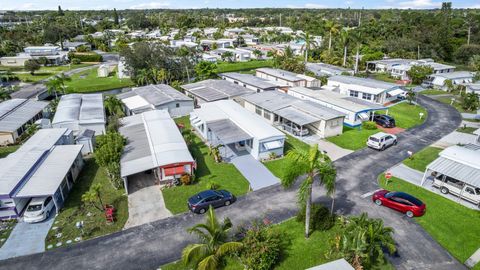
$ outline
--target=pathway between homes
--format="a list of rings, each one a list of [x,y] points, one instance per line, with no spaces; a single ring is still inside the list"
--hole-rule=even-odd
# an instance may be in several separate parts
[[[395,231],[394,238],[397,244],[398,253],[388,258],[397,270],[425,269],[447,270],[467,269],[464,265],[456,260],[445,250],[412,219],[384,207],[376,207],[372,202],[370,197],[362,198],[363,194],[379,188],[377,176],[408,157],[408,150],[417,152],[433,143],[457,128],[461,122],[461,118],[457,111],[451,107],[423,96],[418,96],[419,103],[427,108],[428,112],[426,123],[399,134],[399,144],[384,151],[377,151],[365,148],[335,161],[334,164],[337,170],[337,188],[335,209],[339,214],[356,215],[365,212],[371,217],[380,218]],[[186,229],[197,223],[204,221],[204,216],[185,213],[90,240],[70,246],[32,255],[7,260],[0,262],[0,269],[129,269],[156,269],[161,265],[179,259],[183,248],[196,240],[192,235],[186,233]],[[237,202],[228,207],[221,207],[217,211],[219,218],[229,217],[235,225],[266,217],[277,223],[293,217],[297,211],[297,188],[285,189],[278,184],[239,197]],[[313,191],[313,200],[327,205],[331,202],[330,197],[326,195],[324,189],[315,184]]]
[[[231,162],[249,182],[252,190],[257,190],[273,185],[277,184],[281,181],[276,177],[259,161],[254,158],[249,154],[243,154],[245,155],[238,156],[232,159]]]

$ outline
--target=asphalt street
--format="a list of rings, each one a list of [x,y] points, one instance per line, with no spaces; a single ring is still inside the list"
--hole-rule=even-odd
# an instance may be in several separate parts
[[[366,148],[339,159],[334,162],[338,172],[337,181],[336,212],[347,215],[357,215],[366,211],[370,217],[382,218],[386,225],[394,228],[398,251],[395,255],[389,258],[397,269],[436,269],[440,270],[465,269],[463,265],[456,260],[423,230],[415,221],[384,207],[378,207],[372,203],[370,197],[361,196],[379,188],[377,181],[377,176],[407,157],[407,151],[416,152],[438,140],[458,127],[461,121],[459,113],[452,107],[422,96],[417,101],[428,109],[428,118],[424,124],[398,135],[399,144],[382,152]],[[203,216],[185,213],[70,246],[32,255],[0,261],[0,269],[153,269],[179,258],[184,247],[195,239],[185,231],[193,225],[203,221]],[[260,218],[268,218],[275,222],[280,222],[293,216],[297,212],[296,195],[296,188],[285,190],[279,184],[247,194],[240,198],[235,204],[217,210],[218,215],[230,217],[235,226]],[[326,196],[322,188],[314,186],[314,200],[330,205],[330,198]]]

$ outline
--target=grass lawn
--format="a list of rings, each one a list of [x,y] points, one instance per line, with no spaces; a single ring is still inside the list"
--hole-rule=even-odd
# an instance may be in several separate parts
[[[281,178],[283,177],[283,171],[285,167],[285,161],[282,157],[278,159],[269,161],[265,161],[264,164],[276,177]],[[284,154],[285,154],[289,151],[295,148],[305,149],[309,148],[309,145],[289,135],[285,135],[287,136],[284,147]]]
[[[8,238],[11,232],[15,226],[17,222],[15,219],[10,220],[0,221],[0,248],[1,248]]]
[[[278,264],[272,269],[281,270],[306,269],[314,266],[332,261],[332,259],[326,259],[325,255],[329,250],[329,239],[335,235],[339,228],[336,226],[327,231],[314,231],[307,241],[304,237],[304,225],[298,222],[294,219],[290,219],[278,225],[273,225],[270,229],[280,230],[285,237],[287,246]],[[244,269],[235,257],[227,260],[227,265],[223,270],[240,270]],[[186,270],[190,268],[184,266],[182,262],[177,262],[160,267],[161,270]],[[382,265],[377,269],[394,269],[391,265],[387,264],[386,265]]]
[[[473,122],[480,122],[480,119],[469,119],[465,118],[461,120],[464,120],[462,121]]]
[[[439,154],[443,149],[434,147],[426,147],[412,156],[412,159],[405,159],[402,163],[413,169],[423,172],[425,171],[427,165],[437,158]]]
[[[376,133],[380,131],[379,129],[371,130],[356,128],[352,128],[344,126],[343,129],[343,133],[340,135],[327,138],[327,140],[343,148],[353,150],[358,150],[362,148],[366,147],[366,142],[369,136]]]
[[[128,218],[128,201],[124,189],[115,190],[106,175],[105,170],[97,165],[94,159],[90,158],[85,160],[85,165],[78,179],[66,200],[65,204],[56,218],[55,222],[46,239],[46,246],[51,245],[55,246],[58,242],[62,242],[62,246],[66,245],[67,240],[73,240],[77,237],[81,237],[81,232],[76,226],[76,222],[80,221],[84,221],[84,234],[82,237],[84,240],[120,231],[123,227]],[[104,204],[111,204],[117,209],[116,216],[116,222],[112,224],[107,224],[105,218],[104,213],[90,205],[86,206],[81,202],[81,197],[92,185],[98,183],[102,185],[101,193],[102,199]],[[59,233],[63,234],[58,239],[55,235]],[[53,227],[59,227],[55,231]]]
[[[392,78],[388,73],[374,73],[376,74],[372,74],[374,79],[383,81],[392,83],[396,83],[397,79]]]
[[[401,128],[407,129],[419,125],[423,123],[427,117],[427,111],[422,107],[418,105],[410,104],[407,102],[403,102],[398,104],[397,104],[388,108],[388,115],[389,115],[395,118],[396,125]],[[421,120],[418,113],[424,113]],[[384,114],[386,111],[379,111],[378,113]]]
[[[15,145],[11,146],[6,146],[0,147],[0,158],[3,158],[7,156],[11,153],[15,152],[20,146],[21,145]]]
[[[249,183],[237,169],[231,163],[216,163],[211,155],[210,157],[208,147],[195,135],[195,143],[189,146],[190,151],[197,163],[197,168],[195,173],[196,177],[196,183],[191,185],[182,186],[178,186],[162,190],[166,207],[174,214],[180,213],[188,211],[187,204],[188,198],[201,191],[208,189],[208,184],[212,181],[220,185],[220,189],[225,189],[237,196],[243,195],[247,193],[249,189]],[[177,118],[175,122],[184,124],[186,129],[190,129],[190,125],[188,117]]]
[[[420,94],[429,95],[435,95],[448,94],[448,92],[436,89],[426,89],[428,90],[424,90],[420,92]]]
[[[244,62],[231,62],[233,63],[225,62],[219,62],[217,65],[217,71],[218,73],[231,72],[246,71],[258,68],[265,67],[273,67],[273,61],[271,60],[250,60],[252,61]]]
[[[14,72],[14,75],[18,77],[21,81],[26,82],[37,82],[46,79],[59,73],[73,69],[89,66],[92,64],[80,64],[76,65],[67,66],[69,65],[59,66],[54,66],[42,67],[38,70],[32,75],[22,67],[0,67],[0,70],[5,69]],[[16,73],[21,72],[23,73]]]
[[[119,79],[114,71],[111,76],[104,78],[99,78],[97,75],[97,67],[92,69],[88,70],[75,74],[71,77],[72,81],[66,83],[67,87],[67,91],[71,93],[86,93],[93,92],[102,91],[132,86],[135,84],[129,78],[123,79]]]
[[[451,97],[441,97],[437,99],[439,101],[446,104],[451,105],[461,113],[476,113],[476,111],[469,111],[462,108],[460,103],[459,101],[460,97],[456,96],[455,95],[455,100],[452,105],[451,103],[452,103]]]
[[[422,200],[427,206],[427,210],[424,216],[415,218],[416,221],[438,242],[456,258],[463,264],[480,246],[480,212],[468,208],[425,189],[409,183],[398,178],[392,177],[387,187],[385,185],[385,179],[383,175],[379,176],[381,186],[386,189],[406,192]],[[480,270],[480,264],[477,264],[473,269]]]
[[[461,127],[456,130],[459,132],[466,133],[470,134],[474,134],[472,133],[478,129],[474,127]]]

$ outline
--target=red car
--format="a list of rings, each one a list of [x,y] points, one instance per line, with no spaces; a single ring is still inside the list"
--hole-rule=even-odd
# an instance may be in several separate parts
[[[408,217],[421,216],[425,213],[426,209],[426,205],[421,201],[413,196],[403,192],[390,191],[386,190],[380,190],[375,193],[372,197],[373,202],[378,205],[383,205],[406,214]]]

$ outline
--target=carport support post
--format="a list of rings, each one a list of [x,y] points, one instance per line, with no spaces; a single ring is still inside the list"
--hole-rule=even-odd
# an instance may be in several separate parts
[[[54,195],[52,195],[52,198],[55,206],[56,214],[60,213],[59,212],[59,207],[57,203],[57,201]]]
[[[424,173],[420,184],[422,185],[420,186],[423,186],[425,179],[426,181],[427,174],[429,170],[428,168],[427,168]]]
[[[122,177],[122,181],[123,180],[126,193],[127,195],[128,193],[128,188],[127,181],[127,177]]]

